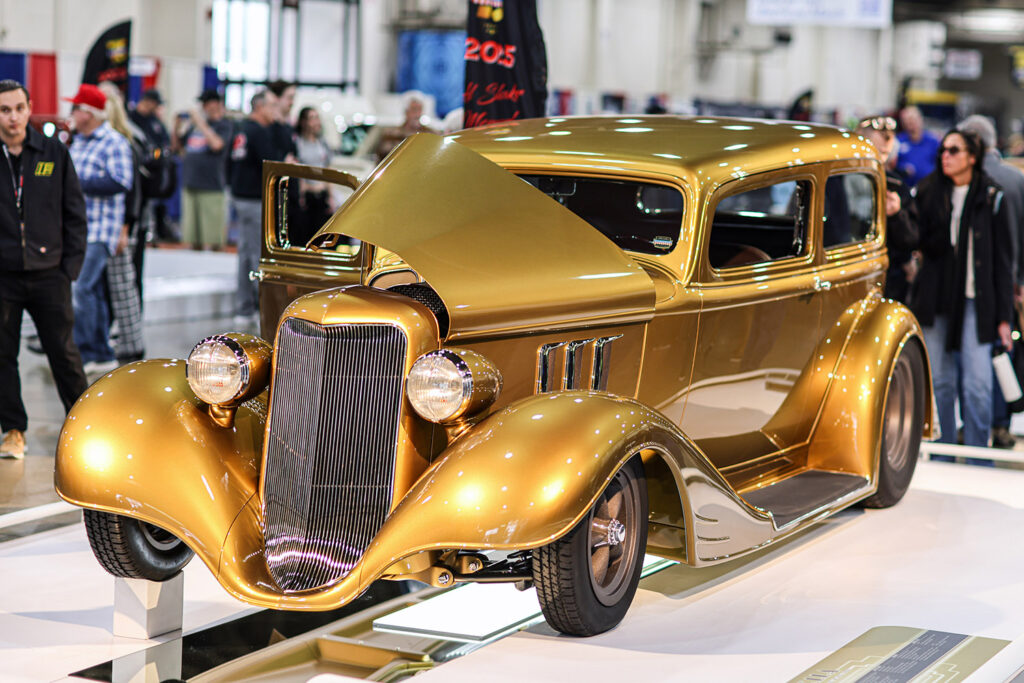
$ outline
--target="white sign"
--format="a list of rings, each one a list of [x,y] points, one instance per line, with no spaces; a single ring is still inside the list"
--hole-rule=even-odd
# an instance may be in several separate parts
[[[763,25],[788,25],[799,24],[875,28],[889,27],[892,22],[892,0],[747,0],[747,19],[749,23]]]
[[[982,55],[980,51],[971,49],[950,49],[945,52],[944,66],[943,71],[945,76],[950,79],[977,80],[981,78],[982,72]]]

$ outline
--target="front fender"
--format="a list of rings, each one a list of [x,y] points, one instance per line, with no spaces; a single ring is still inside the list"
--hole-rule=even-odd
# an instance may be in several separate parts
[[[240,405],[230,430],[215,424],[187,384],[183,360],[149,360],[122,367],[96,381],[74,405],[63,426],[57,447],[55,481],[58,495],[75,505],[131,517],[159,526],[179,537],[216,573],[224,540],[235,518],[257,491],[266,409],[265,396]]]
[[[659,483],[680,499],[686,533],[686,549],[674,548],[670,554],[698,565],[752,549],[770,541],[772,525],[769,516],[742,501],[689,439],[657,412],[636,401],[594,392],[573,391],[525,398],[484,419],[450,446],[435,464],[423,474],[389,516],[362,557],[358,567],[334,585],[302,592],[282,593],[268,575],[262,551],[252,548],[251,538],[259,533],[260,511],[252,501],[239,516],[226,541],[219,578],[223,586],[245,601],[269,607],[291,609],[329,609],[352,600],[398,561],[427,550],[524,550],[543,546],[569,532],[588,511],[615,473],[627,460],[643,450],[658,453],[670,480]]]
[[[640,451],[654,451],[662,458],[674,481],[658,483],[676,490],[683,513],[682,526],[696,532],[686,534],[687,556],[693,564],[756,547],[770,540],[771,518],[742,501],[694,443],[661,414],[634,400],[593,392],[572,391],[524,398],[487,418],[445,452],[443,460],[424,474],[386,522],[365,556],[365,566],[385,567],[416,551],[447,548],[517,550],[541,547],[569,532],[586,514],[619,468]],[[702,541],[702,535],[721,544],[712,551]]]

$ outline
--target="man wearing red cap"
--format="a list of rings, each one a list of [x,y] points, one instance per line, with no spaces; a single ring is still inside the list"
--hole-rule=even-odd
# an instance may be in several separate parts
[[[5,431],[0,447],[0,457],[20,459],[24,456],[28,418],[22,398],[18,364],[23,313],[27,311],[34,322],[65,410],[69,410],[88,384],[73,336],[73,312],[71,300],[71,283],[79,273],[86,247],[86,224],[85,205],[72,161],[66,148],[54,138],[47,138],[28,124],[32,105],[26,88],[18,81],[4,80],[0,82],[0,140],[3,158],[0,162],[0,388],[0,427]]]
[[[96,85],[82,84],[74,97],[67,100],[73,103],[72,113],[75,135],[70,151],[85,197],[88,231],[87,247],[82,270],[73,290],[75,311],[74,338],[80,350],[86,373],[106,372],[118,366],[108,338],[110,320],[107,300],[105,271],[108,259],[116,250],[125,216],[125,195],[133,186],[133,164],[130,144],[106,122],[105,106],[107,97]]]

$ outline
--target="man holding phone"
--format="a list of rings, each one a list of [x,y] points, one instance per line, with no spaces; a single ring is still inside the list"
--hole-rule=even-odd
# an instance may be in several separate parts
[[[890,259],[884,296],[907,304],[910,285],[916,273],[916,263],[913,253],[917,246],[919,234],[916,208],[909,186],[889,167],[888,162],[896,148],[896,120],[888,116],[873,116],[861,120],[855,131],[873,143],[879,153],[879,157],[886,169],[886,192],[885,207],[887,219],[886,238]]]

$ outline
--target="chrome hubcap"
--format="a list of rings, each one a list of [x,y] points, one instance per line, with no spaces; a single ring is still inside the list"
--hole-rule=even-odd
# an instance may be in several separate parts
[[[178,538],[166,531],[158,527],[142,522],[138,522],[144,537],[150,545],[160,551],[167,551],[175,548],[182,542]]]
[[[913,393],[914,384],[910,364],[901,356],[897,362],[890,382],[886,404],[883,433],[883,444],[887,461],[892,469],[898,471],[905,467],[910,456],[910,444],[912,440],[912,427],[914,419],[915,399]]]
[[[598,601],[610,606],[616,604],[627,590],[636,557],[636,534],[631,532],[636,529],[637,492],[627,475],[620,471],[606,489],[590,514],[589,539],[591,558],[591,583]]]

